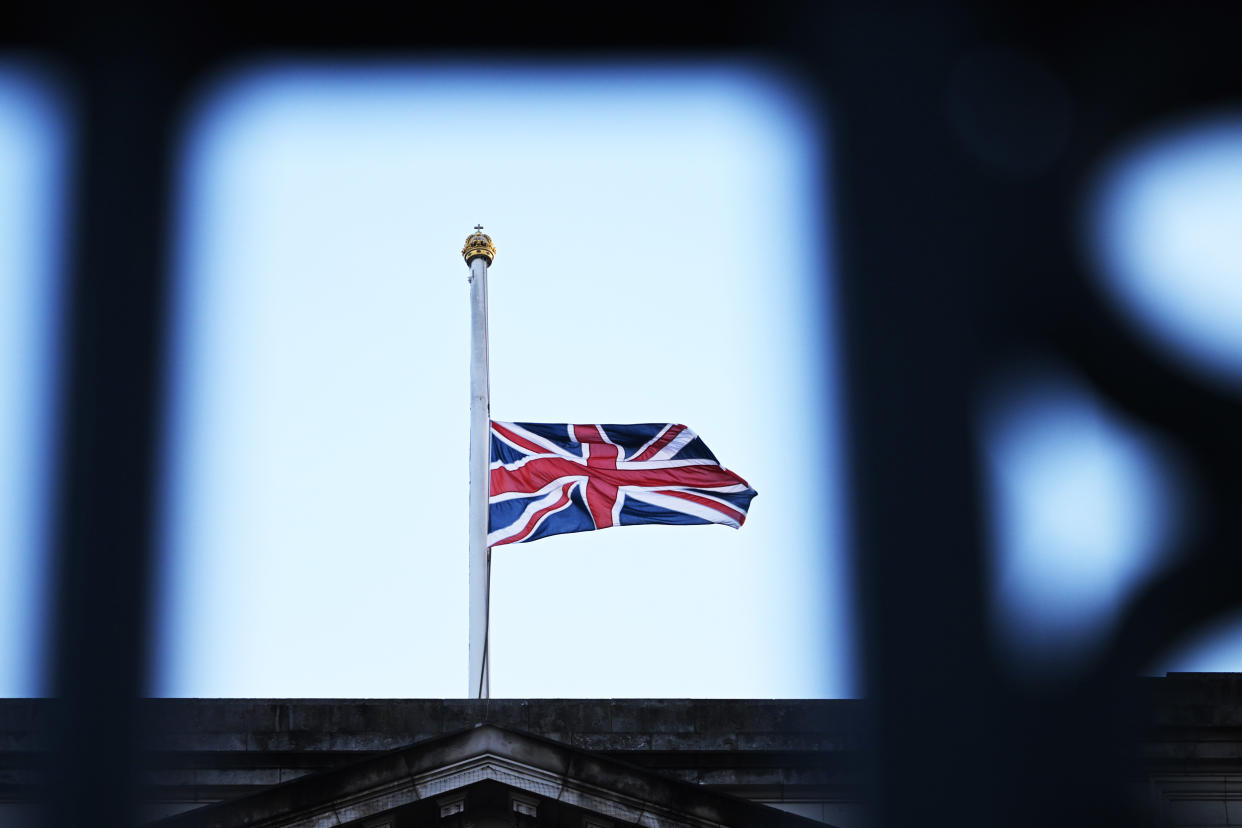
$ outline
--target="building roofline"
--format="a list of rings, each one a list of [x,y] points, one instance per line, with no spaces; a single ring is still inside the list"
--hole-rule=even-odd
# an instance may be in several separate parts
[[[624,823],[646,818],[650,825],[710,828],[726,825],[741,828],[809,828],[825,824],[680,781],[623,761],[532,734],[481,722],[474,726],[306,776],[236,799],[202,807],[153,823],[161,828],[226,828],[346,824],[429,798],[438,798],[488,779],[531,794],[604,814]]]

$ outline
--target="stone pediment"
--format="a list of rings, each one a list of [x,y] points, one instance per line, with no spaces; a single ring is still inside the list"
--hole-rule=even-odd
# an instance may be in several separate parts
[[[425,825],[458,828],[493,826],[607,828],[636,825],[652,828],[717,828],[725,826],[764,828],[822,828],[823,824],[763,805],[710,791],[617,760],[523,732],[484,724],[466,730],[427,740],[340,767],[315,773],[241,798],[208,806],[154,823],[161,828],[325,828],[356,825],[360,828],[402,828]]]

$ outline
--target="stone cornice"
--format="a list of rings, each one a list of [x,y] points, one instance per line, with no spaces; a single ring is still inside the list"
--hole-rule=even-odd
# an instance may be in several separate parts
[[[236,800],[195,810],[157,823],[163,828],[322,828],[361,820],[428,799],[441,801],[446,795],[488,781],[591,812],[622,823],[661,828],[722,828],[726,826],[784,826],[788,828],[821,825],[787,813],[673,780],[650,771],[535,736],[488,725],[480,725],[465,732],[444,736],[300,779]]]

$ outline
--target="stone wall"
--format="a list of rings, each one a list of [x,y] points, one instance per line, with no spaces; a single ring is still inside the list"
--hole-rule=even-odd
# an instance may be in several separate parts
[[[148,749],[145,794],[155,816],[239,796],[313,772],[486,722],[560,741],[724,792],[767,803],[840,826],[862,823],[865,702],[850,700],[393,700],[156,699],[145,701],[142,725]],[[1136,791],[1163,825],[1184,827],[1242,825],[1242,674],[1172,674],[1138,681],[1151,712],[1142,747],[1143,775],[1135,780]],[[27,824],[27,803],[35,797],[43,724],[54,702],[43,700],[0,700],[0,828]]]
[[[1144,792],[1162,825],[1196,828],[1203,826],[1242,826],[1242,674],[1173,673],[1163,678],[1145,679],[1151,712],[1151,724],[1143,742],[1143,760],[1148,771]]]
[[[456,700],[154,699],[145,701],[143,727],[148,752],[144,794],[150,816],[174,813],[203,804],[241,796],[308,774],[486,722],[531,733],[652,769],[670,776],[844,826],[860,824],[862,804],[860,773],[863,703],[851,700]],[[40,721],[51,703],[45,700],[0,700],[0,775],[0,798],[13,802],[31,797],[34,776],[31,759],[39,750]]]

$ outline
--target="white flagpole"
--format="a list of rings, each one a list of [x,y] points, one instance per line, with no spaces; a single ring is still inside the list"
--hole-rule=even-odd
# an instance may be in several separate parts
[[[495,247],[480,225],[476,225],[475,232],[468,237],[462,253],[470,271],[471,300],[470,439],[469,462],[469,681],[468,698],[489,698],[488,636],[490,563],[490,551],[487,546],[489,483],[490,437],[487,307],[487,281],[488,269],[495,256]]]

